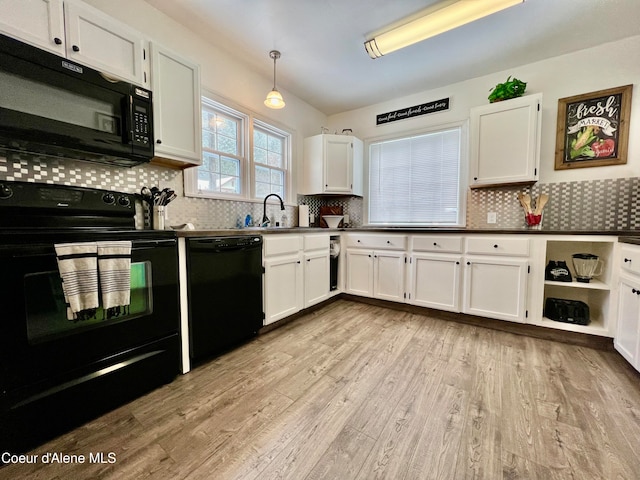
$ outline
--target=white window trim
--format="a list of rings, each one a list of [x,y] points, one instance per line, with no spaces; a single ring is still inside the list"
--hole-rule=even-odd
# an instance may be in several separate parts
[[[289,206],[297,206],[297,197],[294,191],[295,163],[294,159],[296,139],[296,131],[280,122],[263,116],[235,102],[203,88],[201,96],[212,100],[244,117],[243,121],[244,137],[242,148],[245,160],[241,165],[242,195],[238,195],[210,192],[197,193],[197,167],[195,166],[184,170],[184,195],[188,197],[214,199],[256,203],[262,203],[263,199],[254,198],[255,194],[255,185],[253,155],[253,127],[254,121],[265,125],[265,128],[270,129],[287,137],[285,143],[287,155],[287,167],[285,177],[285,204]],[[267,203],[276,202],[273,197]]]
[[[446,224],[447,227],[462,227],[466,226],[466,204],[468,185],[469,153],[469,124],[468,119],[444,124],[434,125],[420,129],[404,131],[377,137],[367,138],[364,142],[364,149],[365,155],[363,168],[364,170],[364,183],[363,222],[365,226],[380,227],[380,224],[369,224],[369,183],[370,147],[372,143],[401,139],[437,132],[448,129],[457,128],[461,129],[460,148],[459,195],[460,209],[458,222],[454,224]],[[442,225],[433,223],[424,226],[436,227]],[[424,228],[414,224],[407,227]],[[406,226],[406,225],[398,223],[391,226]]]

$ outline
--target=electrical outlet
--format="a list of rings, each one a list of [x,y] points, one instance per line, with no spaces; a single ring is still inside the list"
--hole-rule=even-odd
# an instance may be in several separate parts
[[[344,215],[343,222],[345,224],[349,224],[349,215]]]
[[[487,215],[487,223],[489,224],[493,224],[497,223],[497,213],[495,212],[488,212]]]

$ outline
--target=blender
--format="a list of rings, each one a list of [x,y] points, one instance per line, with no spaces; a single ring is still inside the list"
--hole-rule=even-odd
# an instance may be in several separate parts
[[[576,275],[576,279],[578,282],[589,283],[593,277],[601,275],[603,268],[603,263],[596,254],[585,253],[572,254],[572,261]]]

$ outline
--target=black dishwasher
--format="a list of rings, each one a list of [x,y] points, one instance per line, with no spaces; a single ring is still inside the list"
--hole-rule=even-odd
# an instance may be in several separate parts
[[[222,352],[257,334],[263,323],[262,294],[262,238],[258,236],[237,236],[233,237],[187,238],[189,326],[190,355],[193,360],[199,360]]]

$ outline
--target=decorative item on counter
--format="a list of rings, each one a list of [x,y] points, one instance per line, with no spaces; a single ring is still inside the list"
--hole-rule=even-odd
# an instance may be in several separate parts
[[[566,261],[560,261],[550,260],[545,270],[545,280],[550,281],[568,282],[572,282],[572,276],[568,267]]]
[[[541,228],[541,223],[543,210],[549,199],[549,194],[542,194],[538,196],[535,202],[535,210],[532,206],[530,194],[518,193],[518,198],[524,210],[526,226],[530,227]]]
[[[148,203],[152,212],[152,228],[155,230],[165,230],[166,214],[166,206],[177,197],[175,191],[169,188],[165,188],[161,190],[156,186],[149,188],[145,186],[141,189],[141,198]]]
[[[343,215],[343,206],[321,206],[319,210],[320,219],[319,222],[319,226],[323,228],[328,228],[328,225],[324,218],[325,215],[329,215],[333,216],[338,215]]]
[[[510,75],[506,82],[496,85],[491,92],[488,98],[491,103],[519,97],[525,93],[527,83],[521,81],[514,77],[512,80]]]

